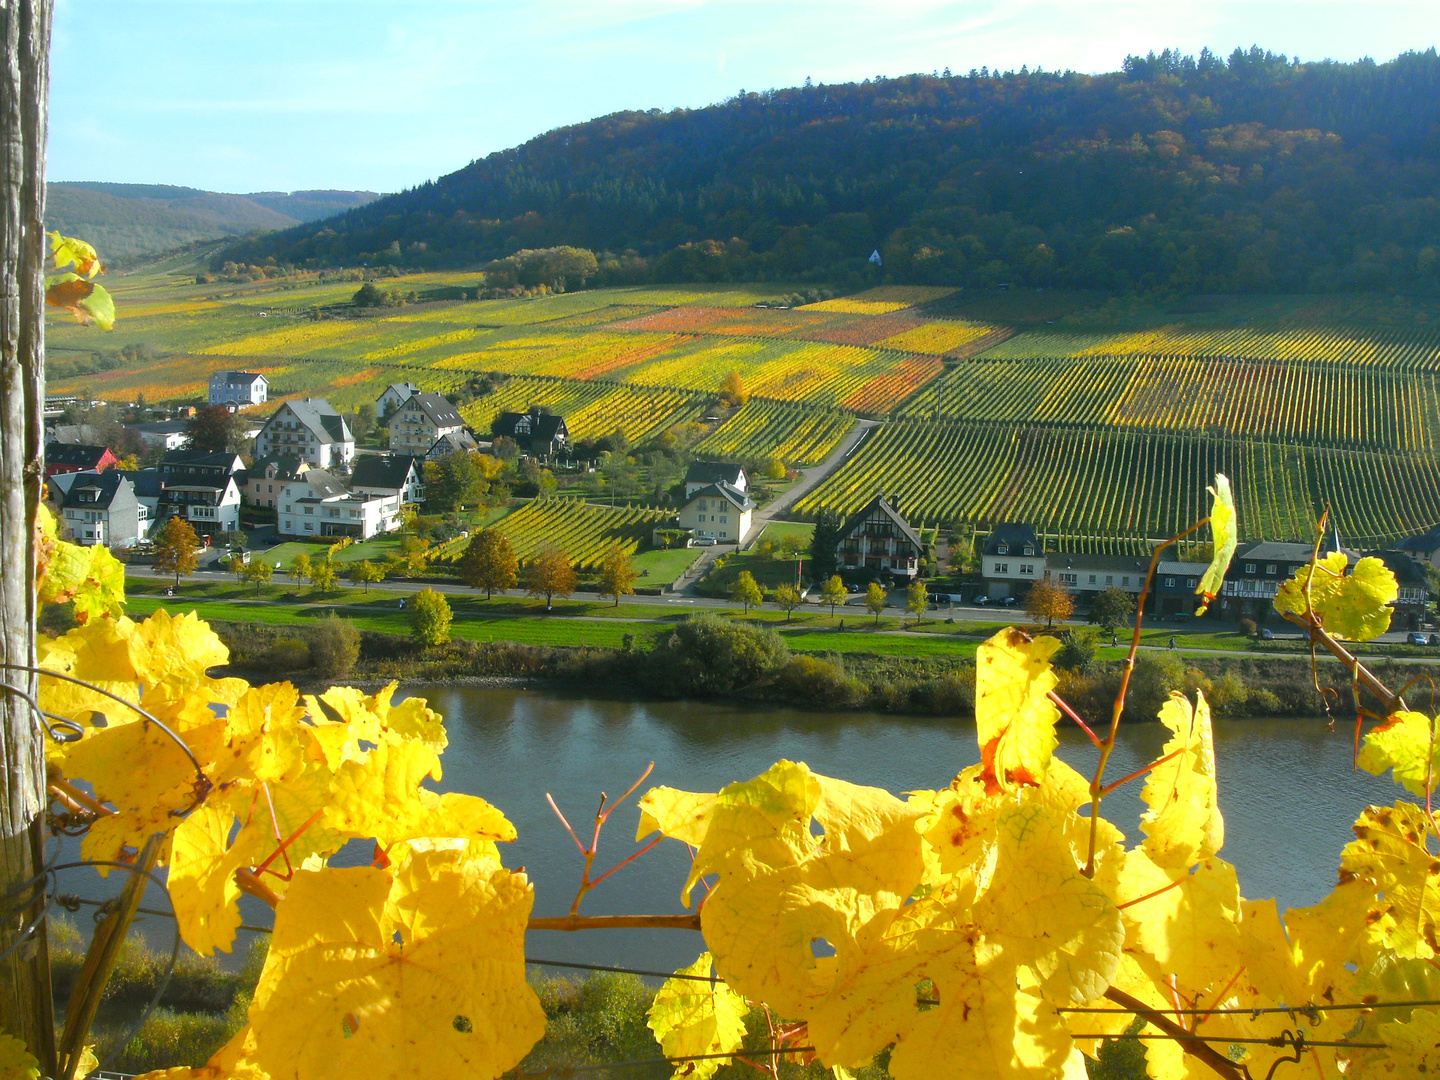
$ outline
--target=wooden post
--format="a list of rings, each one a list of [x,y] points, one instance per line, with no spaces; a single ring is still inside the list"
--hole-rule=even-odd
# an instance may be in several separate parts
[[[0,33],[6,46],[0,78],[0,172],[3,176],[3,203],[0,207],[0,662],[33,664],[35,611],[32,542],[39,495],[43,399],[43,343],[45,239],[43,230],[46,129],[52,0],[0,0]],[[27,704],[13,693],[0,691],[0,897],[0,989],[0,1028],[24,1041],[46,1075],[55,1075],[55,1051],[43,884],[29,893],[11,893],[35,876],[43,864],[45,790],[43,744]],[[34,679],[11,671],[3,680],[32,690]],[[19,937],[33,925],[27,940]]]

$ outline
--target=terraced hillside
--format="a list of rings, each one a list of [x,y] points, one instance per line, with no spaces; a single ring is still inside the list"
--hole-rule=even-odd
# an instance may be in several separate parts
[[[621,432],[634,444],[680,429],[702,455],[805,466],[824,460],[860,414],[889,421],[797,506],[801,513],[854,510],[880,490],[897,493],[911,519],[926,525],[1025,519],[1048,532],[1103,545],[1170,536],[1198,513],[1205,484],[1216,468],[1230,472],[1240,494],[1242,526],[1249,537],[1304,538],[1317,511],[1329,503],[1352,543],[1381,543],[1440,519],[1440,303],[1343,297],[1207,299],[1175,312],[1081,296],[980,294],[894,285],[792,309],[775,303],[783,287],[733,285],[619,288],[506,301],[455,300],[481,285],[478,274],[444,273],[380,282],[418,303],[361,311],[347,305],[356,283],[316,280],[197,286],[192,279],[135,276],[114,282],[121,318],[109,338],[56,320],[49,333],[56,371],[83,371],[90,352],[114,343],[142,343],[154,358],[57,380],[50,389],[122,400],[195,398],[212,370],[241,366],[268,374],[274,397],[323,395],[341,409],[355,406],[399,378],[462,397],[465,417],[482,431],[498,412],[540,405],[565,416],[577,439]],[[737,375],[751,400],[738,410],[720,404],[722,382]]]

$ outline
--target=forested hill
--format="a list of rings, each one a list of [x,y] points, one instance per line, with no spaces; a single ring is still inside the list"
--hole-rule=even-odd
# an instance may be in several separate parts
[[[1440,59],[1433,48],[1384,63],[1300,63],[1256,49],[1221,58],[1170,53],[1127,59],[1124,71],[1099,75],[1031,71],[922,76],[751,93],[705,109],[619,113],[554,131],[441,178],[326,221],[242,243],[225,258],[327,265],[377,260],[412,267],[473,266],[522,248],[574,245],[642,259],[601,261],[603,273],[669,280],[739,278],[860,280],[871,275],[865,260],[878,247],[890,281],[941,284],[1015,283],[1196,293],[1376,289],[1430,292],[1440,284]]]
[[[58,182],[47,185],[47,226],[88,240],[109,258],[166,250],[200,240],[279,229],[329,216],[379,197],[373,192],[328,190],[226,194],[178,186],[112,183]]]

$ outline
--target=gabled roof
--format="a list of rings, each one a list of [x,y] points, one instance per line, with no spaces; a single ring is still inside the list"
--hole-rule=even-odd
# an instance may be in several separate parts
[[[728,501],[740,511],[752,510],[756,505],[747,494],[727,483],[722,481],[715,484],[711,484],[696,491],[687,503],[706,497],[723,498]]]
[[[354,466],[350,480],[351,488],[379,488],[401,490],[415,473],[422,475],[419,459],[408,455],[367,455],[360,456]]]
[[[52,442],[46,444],[44,455],[47,465],[60,465],[95,468],[106,455],[111,453],[108,447],[95,445]]]
[[[310,467],[299,457],[292,455],[275,455],[257,459],[247,472],[247,479],[261,479],[287,481],[298,477]]]
[[[328,402],[321,399],[307,399],[285,402],[267,423],[267,427],[288,408],[295,418],[323,443],[344,442],[353,442],[353,436],[343,418]]]
[[[1237,548],[1232,560],[1232,566],[1239,561],[1307,563],[1312,559],[1315,549],[1313,544],[1306,543],[1275,541],[1262,541],[1249,544],[1242,544]],[[1320,551],[1322,557],[1334,549],[1333,543],[1328,542],[1327,536],[1327,543],[1322,544]],[[1342,548],[1349,557],[1352,564],[1358,557],[1358,553]]]
[[[131,488],[130,480],[114,469],[100,472],[89,471],[69,474],[61,506],[108,509],[117,495],[127,488]]]
[[[123,425],[128,428],[142,433],[156,435],[166,435],[184,433],[187,429],[189,421],[185,419],[173,419],[161,421],[153,421],[135,424]]]
[[[464,422],[453,404],[441,394],[426,392],[413,393],[400,408],[401,412],[416,410],[423,412],[428,419],[438,427],[452,427],[463,426]]]
[[[268,381],[264,375],[259,373],[240,371],[226,371],[217,374],[222,375],[226,385],[251,385],[258,381]]]
[[[316,497],[323,499],[346,494],[347,490],[344,484],[325,470],[311,468],[291,483],[308,485],[310,490],[301,494],[299,498]]]
[[[563,430],[568,439],[568,429],[562,416],[532,410],[528,413],[501,412],[492,423],[492,433],[497,437],[523,438],[531,440],[554,441]],[[515,433],[516,427],[523,420],[529,420],[531,432],[517,437]]]
[[[161,493],[161,488],[159,470],[155,468],[125,471],[123,475],[132,482],[137,498],[158,499]]]
[[[457,431],[451,432],[439,437],[427,452],[426,458],[438,458],[452,453],[474,451],[479,449],[479,444],[468,429],[463,427]]]
[[[1053,570],[1073,570],[1085,572],[1113,572],[1138,574],[1142,580],[1148,569],[1151,558],[1131,555],[1095,554],[1063,551],[1045,554],[1047,568]],[[1010,554],[1018,554],[1024,549],[1011,546]]]
[[[839,534],[842,538],[849,537],[860,524],[874,513],[877,509],[896,526],[904,537],[914,544],[918,551],[924,552],[924,545],[919,536],[883,495],[877,495],[871,502],[851,516],[843,523]]]
[[[981,554],[988,555],[1000,554],[1000,548],[1003,544],[1011,554],[1022,554],[1026,544],[1032,545],[1034,554],[1038,556],[1043,554],[1043,548],[1033,528],[1026,523],[1006,522],[995,525],[983,546]]]
[[[1440,523],[1423,533],[1414,535],[1399,542],[1395,547],[1401,551],[1428,556],[1440,548]]]
[[[224,451],[216,452],[197,450],[177,449],[166,451],[160,461],[161,468],[190,466],[207,468],[224,469],[231,475],[243,469],[243,461],[238,456]]]
[[[739,463],[695,460],[691,462],[687,469],[685,480],[686,484],[698,483],[709,484],[723,482],[738,487],[739,481],[744,475],[744,468]]]
[[[383,397],[388,392],[393,391],[401,397],[406,398],[419,392],[419,386],[407,381],[406,383],[389,384],[379,397]]]

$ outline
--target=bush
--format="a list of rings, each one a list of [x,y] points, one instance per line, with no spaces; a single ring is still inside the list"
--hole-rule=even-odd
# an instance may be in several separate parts
[[[1172,689],[1181,689],[1185,684],[1186,667],[1178,655],[1168,652],[1140,656],[1137,660],[1127,695],[1126,711],[1133,718],[1154,719]]]
[[[350,621],[337,617],[333,613],[315,621],[307,636],[311,661],[318,674],[326,678],[335,678],[349,675],[354,669],[360,654],[361,636],[359,631]]]
[[[310,667],[312,662],[310,646],[305,640],[293,637],[281,637],[275,639],[258,657],[258,667],[275,672],[290,672]]]
[[[975,699],[975,674],[972,670],[951,671],[937,677],[923,680],[914,686],[911,692],[911,703],[916,710],[938,715],[973,715]]]
[[[1054,659],[1055,666],[1063,669],[1080,672],[1088,672],[1094,666],[1099,646],[1099,633],[1096,629],[1084,628],[1063,631],[1059,636],[1063,646],[1057,653]]]
[[[654,687],[681,693],[722,694],[753,686],[768,679],[786,665],[789,659],[789,649],[773,630],[757,628],[722,619],[708,612],[687,616],[684,621],[662,633],[647,658],[649,679]]]
[[[443,595],[428,587],[417,592],[411,602],[411,637],[419,644],[426,647],[432,647],[444,644],[450,640],[450,628],[453,617],[450,606]]]
[[[848,674],[841,664],[810,656],[793,656],[776,677],[775,686],[786,700],[799,704],[844,708],[853,707],[863,699],[866,690],[860,682]]]
[[[1258,632],[1258,626],[1255,620],[1248,618],[1242,618],[1238,623],[1239,631],[1247,638],[1255,638]]]

